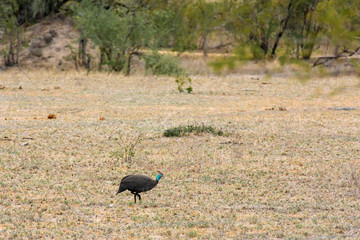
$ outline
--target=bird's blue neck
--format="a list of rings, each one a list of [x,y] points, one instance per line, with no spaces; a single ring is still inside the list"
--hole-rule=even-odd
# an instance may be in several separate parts
[[[157,174],[156,179],[158,181],[161,179],[162,175],[161,174]]]

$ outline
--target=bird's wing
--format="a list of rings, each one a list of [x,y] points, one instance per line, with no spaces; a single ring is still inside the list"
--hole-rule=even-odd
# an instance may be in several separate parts
[[[121,181],[118,193],[119,193],[126,190],[132,182],[131,178],[135,175],[126,175],[128,176],[123,177]]]
[[[146,176],[140,175],[131,175],[124,177],[121,182],[121,186],[122,185],[126,186],[127,189],[132,190],[138,192],[143,192],[148,191],[155,187],[156,185],[156,181]]]

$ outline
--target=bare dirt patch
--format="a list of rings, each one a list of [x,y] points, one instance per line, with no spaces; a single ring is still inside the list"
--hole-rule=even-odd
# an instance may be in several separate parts
[[[360,124],[359,79],[352,77],[314,79],[303,84],[293,79],[268,78],[263,85],[262,76],[232,75],[219,77],[210,75],[193,77],[194,94],[178,94],[174,79],[136,76],[130,77],[114,74],[71,72],[11,70],[2,73],[0,84],[7,87],[0,92],[0,234],[7,239],[42,238],[130,239],[186,239],[191,238],[214,239],[234,238],[277,239],[317,239],[340,238],[356,239],[360,237],[359,176]],[[127,174],[138,173],[154,177],[158,169],[165,174],[156,188],[142,195],[143,203],[134,205],[132,194],[123,193],[115,197],[121,178]],[[194,123],[203,123],[224,130],[225,136],[214,136],[206,133],[178,138],[167,138],[162,136],[164,129]],[[119,131],[128,139],[142,132],[143,140],[137,147],[130,164],[112,154],[119,150]],[[334,111],[327,108],[352,107],[353,111]],[[56,119],[47,119],[49,114],[56,114]],[[340,92],[332,93],[337,88],[343,88]]]
[[[56,67],[59,63],[59,61],[68,65],[68,66],[72,66],[71,59],[71,51],[68,45],[77,46],[78,33],[75,29],[71,19],[69,18],[62,19],[54,17],[48,17],[46,20],[32,26],[27,29],[26,36],[29,46],[21,51],[19,63],[24,66],[25,65],[34,67],[35,66],[51,66]]]

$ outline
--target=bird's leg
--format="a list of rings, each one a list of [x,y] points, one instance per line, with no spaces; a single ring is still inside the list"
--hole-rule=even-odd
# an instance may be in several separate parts
[[[137,193],[138,197],[139,197],[139,201],[141,201],[141,197],[140,194]]]
[[[136,194],[138,193],[131,191],[132,194],[134,194],[134,199],[136,204]]]

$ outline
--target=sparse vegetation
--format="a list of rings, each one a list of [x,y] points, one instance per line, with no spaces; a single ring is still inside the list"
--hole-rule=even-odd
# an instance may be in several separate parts
[[[186,89],[185,89],[189,95],[193,90],[192,85],[192,79],[190,77],[186,76],[178,76],[175,81],[177,84],[177,90],[181,93],[185,92],[184,91],[184,86],[187,82],[188,86]]]
[[[214,127],[208,125],[200,124],[202,125],[196,124],[194,125],[187,125],[175,127],[165,130],[163,134],[166,137],[178,137],[187,136],[191,134],[198,135],[204,133],[209,133],[215,136],[223,136],[224,132],[221,130],[219,130]]]
[[[173,84],[166,78],[155,78],[149,81],[148,77],[132,76],[125,78],[121,75],[78,71],[24,71],[14,70],[2,72],[0,114],[0,184],[1,237],[5,239],[22,238],[79,238],[86,236],[107,239],[152,238],[193,239],[235,239],[258,238],[262,239],[343,238],[356,239],[359,233],[358,178],[359,124],[358,112],[359,81],[357,77],[325,77],[303,83],[282,77],[271,76],[265,85],[249,76],[196,76],[196,82],[202,88],[199,94],[182,95],[173,93]],[[115,195],[122,177],[129,174],[152,175],[157,169],[165,173],[162,182],[150,194],[144,193],[142,204],[133,204],[133,199],[127,195]],[[187,137],[161,137],[165,126],[178,126],[189,130]],[[137,133],[147,134],[133,150],[135,155],[128,164],[123,160],[124,155],[110,156],[113,151],[131,156],[131,148],[138,137]],[[357,108],[352,111],[339,111],[327,110],[331,107],[347,106]],[[208,133],[209,129],[219,130],[231,128],[231,135]],[[329,98],[332,90],[345,85],[346,89]],[[203,122],[203,128],[197,124],[187,128],[189,122]],[[56,119],[46,120],[50,112],[56,114]],[[257,89],[260,91],[246,92],[238,89]],[[280,106],[288,111],[277,111]],[[120,135],[125,144],[121,145]],[[23,89],[18,89],[20,82]]]
[[[136,152],[135,149],[138,145],[143,140],[142,136],[144,135],[140,133],[135,136],[130,135],[130,133],[126,134],[119,132],[118,135],[119,137],[114,140],[119,142],[118,143],[121,148],[121,149],[113,151],[111,155],[113,157],[118,158],[116,159],[121,159],[126,163],[131,163],[132,159],[135,155]]]

